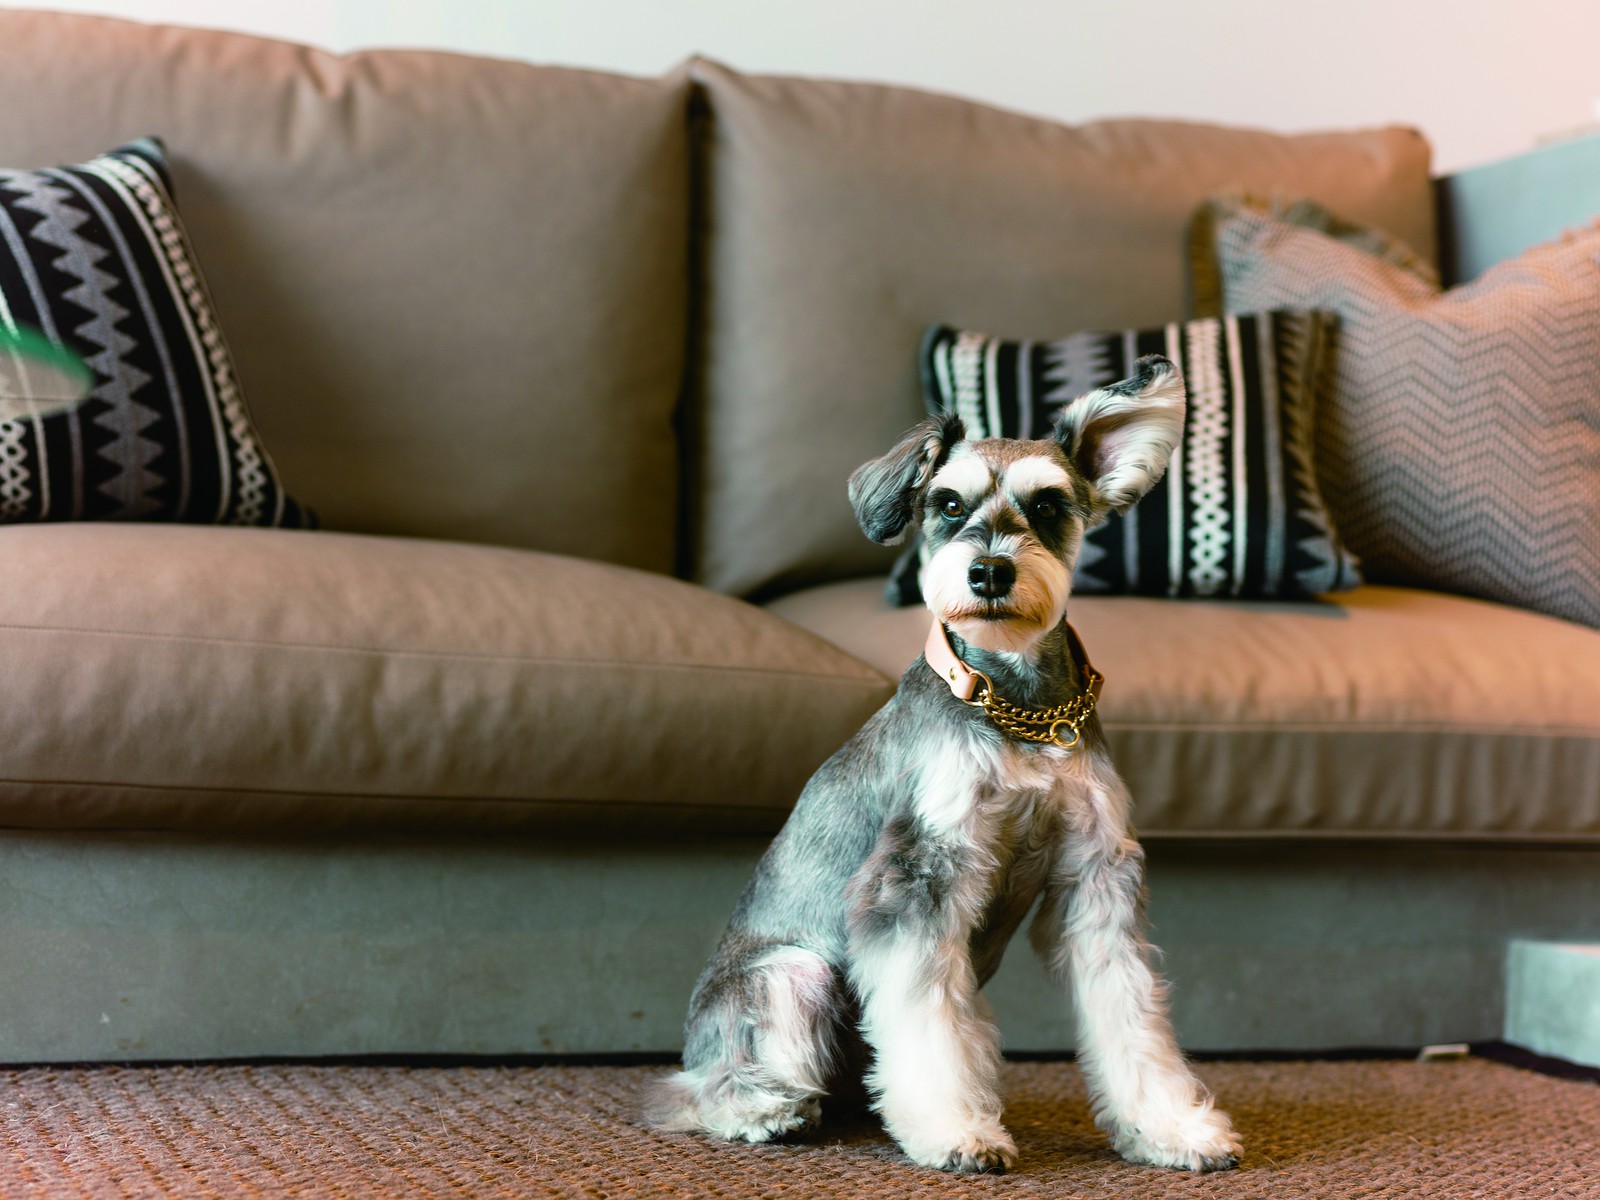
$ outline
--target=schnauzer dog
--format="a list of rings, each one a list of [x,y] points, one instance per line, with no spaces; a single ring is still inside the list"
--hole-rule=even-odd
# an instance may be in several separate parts
[[[905,673],[893,698],[815,774],[757,869],[692,995],[682,1070],[656,1083],[645,1111],[655,1126],[760,1143],[819,1120],[821,1099],[851,1061],[870,1062],[865,1085],[888,1131],[916,1164],[960,1172],[1001,1172],[1015,1163],[1016,1147],[1001,1122],[999,1034],[978,991],[998,967],[1006,944],[1037,900],[1030,941],[1076,1004],[1079,1061],[1098,1122],[1126,1160],[1198,1171],[1232,1168],[1241,1149],[1231,1124],[1184,1063],[1165,1011],[1165,991],[1141,932],[1143,852],[1129,829],[1129,794],[1114,768],[1093,709],[1100,682],[1065,614],[1072,574],[1085,529],[1137,501],[1161,476],[1182,431],[1186,392],[1171,361],[1149,355],[1128,380],[1084,395],[1063,410],[1046,440],[967,439],[959,417],[931,417],[850,477],[848,494],[866,536],[890,545],[917,525],[929,551],[921,582],[934,619],[926,650]]]

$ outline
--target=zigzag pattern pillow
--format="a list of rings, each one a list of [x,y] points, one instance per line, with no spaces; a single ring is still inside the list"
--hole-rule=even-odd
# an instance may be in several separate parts
[[[147,138],[79,165],[39,170],[0,170],[0,326],[29,328],[79,354],[94,375],[93,391],[77,409],[56,416],[0,421],[0,523],[59,520],[164,520],[197,523],[310,527],[315,518],[286,494],[250,419],[216,315],[174,204],[162,146]],[[0,389],[25,390],[26,381],[0,378]]]
[[[1010,341],[938,326],[925,336],[921,353],[925,398],[931,411],[960,414],[971,437],[1043,437],[1060,409],[1091,390],[1126,378],[1139,355],[1161,352],[1178,364],[1187,384],[1189,405],[1184,435],[1165,476],[1136,506],[1086,535],[1073,586],[1079,592],[1220,598],[1297,598],[1355,587],[1361,579],[1321,500],[1312,457],[1317,384],[1326,367],[1331,316],[1311,311],[1277,311],[1223,320],[1210,319],[1139,331],[1081,333],[1049,342]],[[903,557],[889,586],[892,601],[914,603],[920,555],[915,551]]]
[[[1336,365],[1320,410],[1317,451],[1327,497],[1371,579],[1478,595],[1600,627],[1600,224],[1497,265],[1473,282],[1444,292],[1397,254],[1378,256],[1325,228],[1308,204],[1284,210],[1233,197],[1214,202],[1205,217],[1213,243],[1197,245],[1197,267],[1219,281],[1228,312],[1285,304],[1310,305],[1339,313]]]

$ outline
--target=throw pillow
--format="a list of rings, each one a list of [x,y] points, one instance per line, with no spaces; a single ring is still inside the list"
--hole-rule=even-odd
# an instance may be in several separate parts
[[[1220,320],[1204,320],[1145,330],[1081,333],[1050,342],[1011,341],[939,327],[926,334],[920,357],[929,410],[958,413],[972,437],[1046,437],[1057,413],[1080,395],[1128,376],[1139,355],[1161,352],[1180,365],[1190,401],[1183,437],[1164,478],[1133,508],[1087,533],[1074,577],[1076,591],[1223,598],[1295,598],[1354,587],[1359,572],[1322,504],[1312,461],[1317,386],[1333,319],[1316,311],[1277,311]],[[920,555],[904,555],[890,584],[891,600],[913,602]]]
[[[1379,256],[1285,210],[1234,197],[1213,202],[1206,217],[1213,232],[1196,267],[1215,274],[1227,312],[1277,305],[1310,305],[1339,313],[1334,369],[1319,414],[1316,458],[1329,504],[1370,579],[1473,594],[1600,626],[1600,225],[1530,250],[1447,292],[1393,250]]]
[[[198,523],[310,527],[313,515],[287,495],[250,419],[213,306],[172,199],[170,178],[160,142],[146,138],[79,165],[37,170],[0,170],[0,328],[33,330],[76,353],[94,374],[89,396],[77,409],[54,416],[0,421],[0,523],[55,520],[165,520]]]

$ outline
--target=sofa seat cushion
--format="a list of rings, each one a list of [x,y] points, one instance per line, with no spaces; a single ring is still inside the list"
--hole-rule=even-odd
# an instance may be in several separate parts
[[[13,827],[236,831],[648,829],[769,830],[777,827],[811,772],[886,699],[893,687],[870,667],[765,611],[660,575],[542,553],[432,541],[276,530],[91,524],[0,528],[0,824]]]
[[[1366,586],[1317,604],[1078,596],[1070,610],[1095,665],[1108,676],[1100,711],[1119,767],[1131,787],[1140,831],[1151,835],[1468,838],[1600,842],[1600,631],[1482,600],[1402,588]],[[882,580],[867,579],[810,589],[773,602],[768,609],[819,633],[887,673],[900,673],[920,652],[930,618],[925,609],[891,609],[882,598]]]

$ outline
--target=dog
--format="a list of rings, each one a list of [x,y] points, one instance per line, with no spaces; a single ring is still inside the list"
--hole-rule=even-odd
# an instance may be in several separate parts
[[[813,776],[755,872],[691,997],[682,1070],[656,1082],[644,1107],[654,1127],[760,1143],[819,1122],[821,1100],[849,1063],[871,1058],[865,1081],[873,1109],[913,1163],[956,1172],[1005,1172],[1018,1153],[1002,1121],[1000,1036],[978,991],[998,967],[1006,944],[1037,901],[1029,938],[1076,1006],[1079,1060],[1098,1122],[1127,1161],[1199,1171],[1233,1168],[1241,1151],[1231,1123],[1190,1071],[1176,1043],[1142,928],[1143,854],[1129,827],[1129,796],[1112,763],[1093,707],[1101,681],[1065,615],[1073,570],[1085,530],[1139,500],[1162,475],[1181,434],[1187,398],[1179,372],[1167,358],[1146,356],[1130,378],[1072,401],[1043,440],[967,439],[959,416],[930,417],[849,478],[848,495],[865,535],[891,545],[918,527],[927,547],[921,584],[934,618],[927,649],[905,673],[893,698]]]

